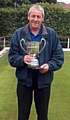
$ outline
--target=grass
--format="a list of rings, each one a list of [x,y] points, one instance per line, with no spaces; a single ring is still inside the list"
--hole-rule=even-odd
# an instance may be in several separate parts
[[[49,120],[52,120],[53,117],[53,120],[70,120],[70,74],[69,76],[70,72],[70,52],[65,52],[65,61],[63,66],[62,69],[58,70],[60,71],[55,72],[55,75],[54,80],[52,86],[52,91],[50,104],[49,111]]]
[[[70,120],[70,74],[69,76],[70,72],[70,52],[66,52],[64,53],[65,55],[65,60],[64,64],[62,68],[56,72],[55,71],[54,80],[52,84],[51,94],[49,108],[49,120]],[[10,66],[7,59],[7,54],[6,54],[1,58],[0,59],[0,120],[17,120],[17,103],[16,88],[17,80],[15,76],[15,69]],[[30,120],[36,120],[36,115],[34,106],[34,102],[33,102],[30,116]]]

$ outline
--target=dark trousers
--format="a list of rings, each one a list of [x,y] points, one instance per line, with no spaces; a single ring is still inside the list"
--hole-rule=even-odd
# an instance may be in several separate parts
[[[20,83],[18,83],[17,88],[18,103],[18,120],[28,120],[29,118],[31,106],[32,104],[33,92],[34,90],[34,98],[35,104],[37,115],[37,120],[48,120],[48,107],[50,95],[50,86],[47,87],[42,89],[38,89],[36,86],[36,89],[31,88],[33,87],[28,87],[24,85],[23,85]]]
[[[23,85],[20,83],[18,83],[17,88],[18,104],[18,120],[28,120],[29,118],[31,108],[33,97],[34,96],[35,107],[36,109],[37,116],[37,120],[48,120],[48,107],[50,95],[50,85],[47,86],[47,87],[40,89],[38,89],[38,72],[37,70],[33,70],[32,76],[33,74],[32,79],[32,87],[28,87],[24,85]]]

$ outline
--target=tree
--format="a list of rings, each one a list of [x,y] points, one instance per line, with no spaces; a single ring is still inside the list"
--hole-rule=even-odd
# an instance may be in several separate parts
[[[40,2],[47,2],[51,4],[52,3],[57,3],[57,0],[0,0],[0,7],[12,7],[13,6],[17,7],[18,6],[22,6],[23,2],[25,4],[35,3]]]
[[[53,4],[57,3],[57,0],[50,0],[50,3],[55,3]]]
[[[13,2],[15,6],[19,6],[17,5],[22,6],[23,2],[25,4],[29,4],[30,3],[29,0],[12,0],[12,2]]]
[[[51,4],[52,3],[57,3],[57,0],[28,0],[32,3],[41,2],[47,2]]]
[[[0,0],[0,7],[8,7],[9,5],[9,7],[13,6],[12,0]]]

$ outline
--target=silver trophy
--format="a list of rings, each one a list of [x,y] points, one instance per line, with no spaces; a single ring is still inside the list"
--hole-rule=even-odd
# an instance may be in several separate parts
[[[29,41],[27,42],[22,38],[20,41],[20,45],[23,51],[27,54],[31,54],[35,57],[34,58],[29,64],[28,67],[38,69],[36,68],[40,68],[39,63],[38,57],[37,56],[42,52],[46,45],[46,41],[43,37],[40,41],[40,42],[33,41]],[[42,42],[44,42],[43,46],[41,50],[39,50],[39,47]],[[24,49],[23,45],[24,43],[25,47]]]

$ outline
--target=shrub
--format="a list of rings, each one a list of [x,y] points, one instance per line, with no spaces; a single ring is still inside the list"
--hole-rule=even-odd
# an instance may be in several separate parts
[[[18,28],[23,26],[28,23],[27,17],[28,9],[29,9],[31,5],[26,5],[24,3],[22,7],[14,8],[1,8],[0,11],[0,36],[11,35],[12,35],[12,34],[14,31],[15,30]],[[45,17],[44,24],[55,29],[57,31],[58,35],[62,36],[60,35],[69,36],[70,34],[70,16],[69,18],[70,14],[70,11],[65,11],[64,8],[60,7],[59,6],[55,4],[51,4],[51,5],[47,3],[38,3],[44,8],[45,12]]]

